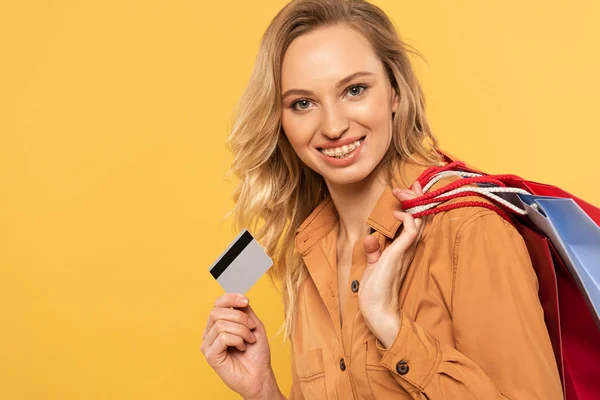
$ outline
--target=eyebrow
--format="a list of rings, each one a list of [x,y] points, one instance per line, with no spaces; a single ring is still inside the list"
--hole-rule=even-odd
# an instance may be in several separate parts
[[[338,82],[335,87],[339,88],[343,86],[354,79],[358,77],[367,76],[374,76],[375,74],[371,72],[364,71],[360,71],[349,75]],[[285,92],[282,96],[282,100],[291,95],[309,96],[315,93],[311,91],[303,89],[290,89]]]

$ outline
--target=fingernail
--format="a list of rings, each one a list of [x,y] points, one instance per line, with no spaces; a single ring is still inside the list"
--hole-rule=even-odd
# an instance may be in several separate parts
[[[257,328],[255,327],[257,326],[256,323],[251,319],[249,319],[249,325],[251,329]]]
[[[248,304],[248,299],[244,297],[243,297],[239,299],[239,303],[243,306],[247,306]]]
[[[254,342],[257,340],[257,339],[255,335],[251,332],[250,333],[250,337],[253,343]]]
[[[413,192],[408,190],[402,189],[403,190],[399,190],[397,195],[405,199],[409,199],[415,196]]]

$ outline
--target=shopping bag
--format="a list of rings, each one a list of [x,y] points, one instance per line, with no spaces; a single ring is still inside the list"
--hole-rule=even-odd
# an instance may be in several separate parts
[[[556,280],[559,314],[546,319],[548,328],[553,325],[553,342],[562,347],[562,354],[554,353],[561,362],[565,394],[567,399],[600,399],[599,381],[600,375],[597,371],[597,365],[600,360],[600,330],[598,330],[600,305],[600,227],[571,199],[524,195],[520,193],[519,198],[528,211],[527,216],[550,241]],[[529,243],[528,250],[544,248],[544,244]],[[545,297],[555,297],[548,287]],[[552,269],[552,265],[547,264],[543,273]],[[547,276],[545,284],[554,284]],[[550,311],[552,307],[544,307],[545,312]],[[543,267],[538,260],[537,270]],[[557,325],[562,330],[557,332]],[[537,272],[539,281],[540,272]]]
[[[495,211],[514,225],[524,238],[539,282],[539,296],[544,312],[547,327],[561,375],[566,400],[600,400],[600,369],[596,368],[600,360],[600,257],[600,209],[554,186],[525,180],[515,175],[488,175],[459,161],[442,151],[448,164],[442,167],[429,168],[418,179],[425,192],[424,196],[402,203],[405,210],[417,217],[460,207],[473,206],[485,207]],[[443,204],[448,200],[466,196],[478,196],[493,200],[493,204],[475,201],[454,202],[450,204]],[[432,192],[427,192],[433,184],[447,176],[458,176],[462,178]]]
[[[522,201],[523,207],[528,211],[527,216],[551,241],[560,255],[586,299],[598,326],[600,326],[600,228],[572,199],[519,194],[518,198]]]

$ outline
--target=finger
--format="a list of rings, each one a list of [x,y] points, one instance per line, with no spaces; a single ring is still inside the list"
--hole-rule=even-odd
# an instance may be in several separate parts
[[[414,182],[412,187],[411,188],[414,193],[418,196],[422,196],[423,194],[422,188],[420,183],[418,180]]]
[[[256,327],[256,323],[249,317],[249,315],[242,311],[237,309],[215,307],[211,311],[209,315],[205,330],[203,336],[205,340],[208,333],[215,323],[219,320],[224,320],[233,322],[247,326],[249,329],[253,329]]]
[[[395,197],[401,202],[402,202],[416,198],[418,196],[412,190],[406,189],[401,189],[395,188],[392,192]]]
[[[231,293],[227,293],[215,299],[214,306],[216,308],[229,309],[235,307],[239,308],[244,307],[249,303],[249,299],[245,296],[239,294]],[[209,319],[203,333],[203,337],[205,337],[215,321],[214,316],[211,320],[211,316],[209,313]]]
[[[242,311],[248,315],[249,319],[255,323],[255,327],[254,332],[255,334],[264,333],[265,329],[263,324],[259,317],[256,314],[250,305],[248,304],[247,306],[241,309],[241,311]]]
[[[405,214],[401,217],[404,218],[403,223],[403,233],[410,236],[410,235],[414,234],[418,231],[416,223],[414,218],[411,214],[407,213],[403,213],[401,214]]]
[[[380,246],[378,240],[374,237],[372,235],[368,235],[364,240],[363,244],[366,256],[367,264],[368,265],[376,263],[379,259],[381,254],[380,250]]]
[[[256,337],[250,330],[247,326],[237,323],[229,321],[221,320],[217,320],[211,329],[208,333],[205,340],[209,346],[213,343],[220,334],[224,332],[242,337],[246,342],[253,343],[256,341]]]
[[[416,226],[418,233],[417,238],[418,236],[419,238],[423,231],[423,219],[421,218],[416,218],[412,217],[414,218],[414,222]]]
[[[244,340],[240,337],[223,331],[210,345],[206,342],[203,343],[201,349],[208,363],[213,366],[222,363],[227,358],[228,348],[230,347],[234,347],[241,351],[245,351],[246,347]]]
[[[418,197],[422,196],[423,194],[422,186],[418,180],[416,180],[411,187],[412,192]],[[423,222],[422,218],[415,218],[415,222],[418,232],[419,232],[418,237],[419,237],[422,232],[422,226]]]
[[[410,214],[403,212],[398,211],[394,211],[394,217],[403,223],[403,229],[399,237],[398,237],[391,243],[389,247],[393,248],[392,252],[405,252],[415,240],[418,234],[418,230],[416,225],[415,220]]]
[[[411,240],[408,246],[415,245],[421,237],[424,229],[423,220],[422,218],[414,218],[411,214],[399,212],[397,215],[395,211],[394,216],[404,223],[403,232],[406,240]]]
[[[413,184],[411,188],[414,193],[419,197],[423,195],[423,191],[420,183],[417,179]],[[422,218],[415,218],[415,223],[418,231],[417,240],[419,239],[423,231],[422,229],[423,225],[423,221]]]
[[[217,307],[227,308],[232,307],[245,307],[249,303],[249,299],[247,297],[240,294],[231,293],[227,293],[217,298],[214,303],[214,306]]]
[[[246,345],[244,339],[239,336],[231,334],[226,332],[221,332],[214,341],[211,346],[207,346],[205,353],[204,353],[207,360],[211,366],[218,359],[222,358],[223,353],[226,353],[229,347],[234,347],[241,351],[246,351]]]

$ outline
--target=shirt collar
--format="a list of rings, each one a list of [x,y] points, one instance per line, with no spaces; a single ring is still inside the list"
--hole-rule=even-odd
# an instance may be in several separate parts
[[[296,249],[303,255],[307,254],[311,248],[330,232],[336,225],[338,218],[336,210],[331,197],[327,195],[296,230]],[[402,209],[401,204],[392,193],[392,189],[388,186],[386,186],[366,221],[366,225],[380,232],[390,239],[394,238],[401,223],[393,217],[393,211]],[[426,168],[415,163],[411,162],[404,162],[401,168],[404,168],[406,179],[412,184]],[[396,177],[396,181],[401,182],[400,173]]]

